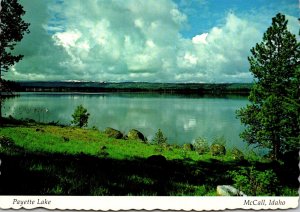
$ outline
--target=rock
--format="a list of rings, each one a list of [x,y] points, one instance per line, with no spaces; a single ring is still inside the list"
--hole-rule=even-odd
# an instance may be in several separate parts
[[[156,165],[163,165],[167,162],[166,158],[162,155],[152,155],[150,156],[146,159],[149,164]]]
[[[247,196],[241,191],[240,191],[232,186],[230,185],[220,185],[218,186],[217,187],[217,195],[220,196]]]
[[[110,138],[120,139],[124,137],[123,136],[122,132],[119,131],[115,129],[109,127],[105,129],[104,133],[108,135],[109,139]]]
[[[194,150],[194,146],[191,144],[184,144],[183,147],[184,150],[193,151]]]
[[[139,131],[135,129],[131,129],[128,133],[127,135],[128,139],[136,140],[140,140],[141,141],[146,142],[146,140],[143,134]]]
[[[225,155],[226,153],[226,149],[224,145],[218,144],[212,144],[210,149],[211,151],[212,156],[214,156]]]
[[[243,160],[244,159],[244,155],[243,152],[242,152],[238,149],[237,148],[233,148],[231,152],[232,154],[233,159],[238,160]]]
[[[196,152],[200,155],[202,155],[209,152],[210,149],[208,145],[206,144],[202,144],[204,145],[200,145],[194,146]]]
[[[209,152],[210,149],[208,143],[206,139],[199,137],[196,139],[195,140],[193,144],[195,151],[200,155],[204,154]]]

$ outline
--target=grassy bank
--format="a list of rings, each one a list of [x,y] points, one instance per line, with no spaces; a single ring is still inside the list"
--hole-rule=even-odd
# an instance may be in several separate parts
[[[298,167],[287,166],[282,163],[247,158],[243,160],[235,160],[229,152],[224,156],[212,156],[208,153],[201,155],[194,151],[171,145],[163,146],[143,143],[137,140],[127,140],[108,138],[106,134],[97,130],[23,122],[11,119],[4,119],[0,132],[1,140],[0,157],[2,161],[1,168],[0,194],[37,195],[41,194],[46,195],[194,195],[216,195],[216,185],[233,184],[232,177],[227,173],[231,171],[249,167],[254,167],[258,170],[272,169],[278,174],[281,188],[276,195],[283,195],[282,190],[296,191],[298,184],[297,178],[299,172],[293,170]],[[161,155],[165,157],[150,158],[154,155]],[[290,174],[291,179],[287,180],[286,174]],[[286,191],[287,195],[292,193]]]

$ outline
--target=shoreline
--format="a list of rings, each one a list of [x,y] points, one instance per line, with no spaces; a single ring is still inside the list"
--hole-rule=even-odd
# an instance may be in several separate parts
[[[83,129],[74,127],[24,122],[12,119],[5,119],[5,123],[0,130],[0,140],[2,145],[0,149],[0,156],[3,164],[1,172],[4,180],[0,182],[0,195],[81,195],[94,195],[98,196],[105,195],[109,196],[113,195],[164,196],[216,196],[216,186],[233,183],[228,171],[237,171],[254,167],[259,171],[273,170],[280,180],[280,184],[286,190],[278,191],[277,195],[290,196],[292,191],[296,191],[297,178],[293,181],[285,179],[287,173],[293,176],[297,174],[290,164],[284,165],[280,163],[260,158],[254,158],[234,159],[232,153],[227,151],[225,155],[214,156],[209,152],[202,155],[188,148],[171,145],[162,146],[142,142],[138,140],[129,140],[109,138],[105,133],[94,129]],[[24,179],[18,182],[16,178]]]

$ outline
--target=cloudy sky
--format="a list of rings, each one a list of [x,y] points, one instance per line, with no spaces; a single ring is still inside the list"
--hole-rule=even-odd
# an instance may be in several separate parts
[[[26,35],[15,51],[24,55],[24,59],[16,65],[5,75],[5,79],[22,80],[79,80],[121,82],[125,81],[170,82],[252,82],[247,59],[251,49],[256,43],[261,41],[264,31],[270,26],[272,18],[279,12],[285,14],[289,21],[289,30],[298,35],[299,23],[297,19],[299,15],[298,0],[151,0],[20,0],[26,12],[24,19],[30,23],[30,34]]]

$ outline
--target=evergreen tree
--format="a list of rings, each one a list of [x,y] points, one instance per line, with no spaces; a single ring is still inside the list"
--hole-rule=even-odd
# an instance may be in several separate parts
[[[282,153],[299,148],[300,136],[300,71],[300,46],[295,35],[289,32],[287,28],[288,21],[285,18],[285,16],[279,13],[272,20],[272,24],[263,35],[263,41],[251,49],[252,56],[248,58],[250,65],[250,70],[254,76],[255,81],[249,97],[251,103],[237,112],[238,117],[240,118],[242,123],[246,125],[246,129],[240,136],[250,144],[253,144],[270,149],[274,159],[278,159]]]
[[[17,0],[1,0],[0,27],[0,38],[1,42],[0,49],[0,84],[2,77],[2,72],[7,70],[13,65],[17,62],[22,59],[23,55],[12,55],[12,51],[17,43],[21,41],[25,33],[29,33],[28,26],[29,28],[29,23],[25,23],[22,17],[25,13],[23,6],[19,4]]]
[[[88,110],[81,105],[80,105],[78,106],[77,107],[72,115],[73,119],[73,120],[70,122],[76,126],[82,127],[87,126],[88,120],[88,119],[90,115],[87,111]]]
[[[162,129],[158,129],[157,133],[156,133],[154,138],[153,141],[154,144],[162,145],[167,144],[167,138],[164,136],[162,131],[160,130]]]
[[[23,9],[22,5],[19,4],[17,0],[1,0],[0,23],[0,126],[2,122],[1,120],[2,118],[2,105],[3,101],[2,91],[11,92],[10,83],[2,79],[2,74],[7,71],[13,65],[17,62],[22,59],[23,55],[13,55],[12,51],[17,43],[23,39],[24,33],[29,33],[28,26],[29,28],[29,24],[24,22],[21,17],[26,13]]]

